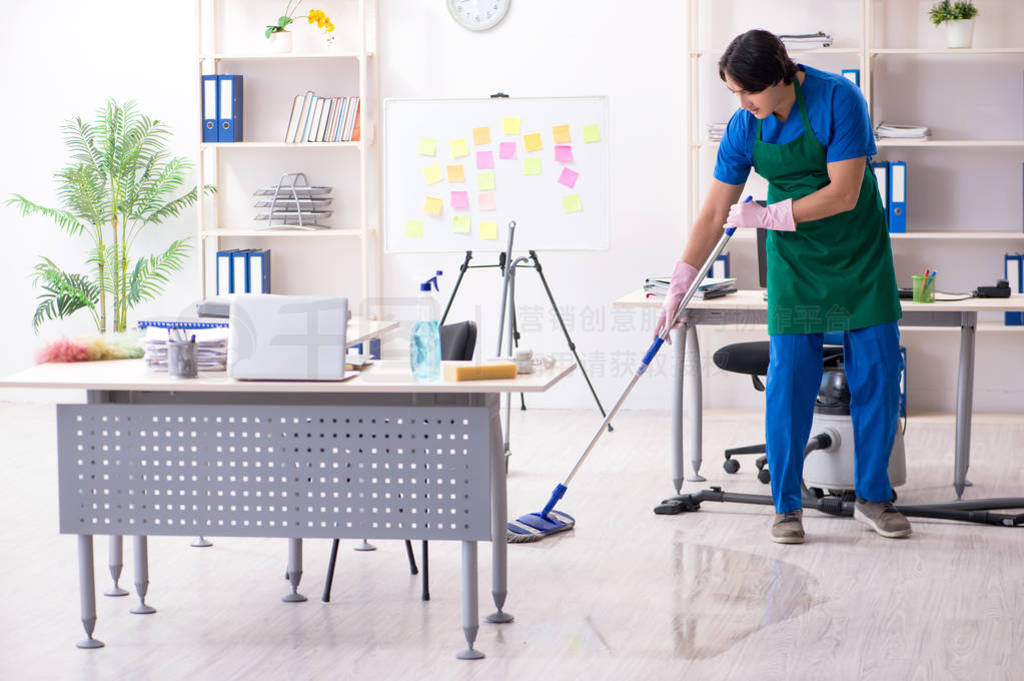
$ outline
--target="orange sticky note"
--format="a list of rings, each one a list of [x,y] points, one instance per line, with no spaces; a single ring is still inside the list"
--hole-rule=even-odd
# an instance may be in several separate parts
[[[503,119],[503,134],[508,135],[518,135],[520,132],[520,119],[517,117],[507,117]]]
[[[456,165],[448,165],[447,167],[448,181],[452,183],[460,183],[465,182],[465,176],[464,167],[461,163]]]
[[[554,143],[570,143],[571,141],[569,125],[558,125],[553,127],[553,139]]]
[[[485,127],[477,127],[473,129],[473,134],[474,144],[479,145],[485,145],[490,143],[491,139],[489,127],[483,126]]]
[[[459,139],[457,140],[453,140],[449,142],[451,155],[455,158],[458,158],[469,155],[468,145],[465,139]]]
[[[537,151],[542,149],[541,137],[540,133],[533,133],[524,135],[524,147],[527,152]]]
[[[443,201],[439,198],[427,196],[423,208],[424,212],[433,215],[440,215],[443,207]]]
[[[497,231],[497,222],[491,221],[482,221],[480,224],[480,237],[483,239],[492,240],[496,240],[498,236]]]
[[[422,220],[407,220],[405,235],[412,238],[423,238],[423,224]]]

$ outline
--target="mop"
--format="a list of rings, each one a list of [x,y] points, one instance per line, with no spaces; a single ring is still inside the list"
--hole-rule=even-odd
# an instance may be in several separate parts
[[[569,484],[641,376],[645,373],[653,359],[665,341],[675,323],[697,291],[699,285],[734,233],[736,227],[726,227],[722,236],[697,274],[672,317],[652,343],[636,371],[565,480],[556,486],[549,500],[540,513],[527,514],[507,523],[507,542],[512,543],[535,542],[553,534],[571,529],[576,520],[568,514],[554,510],[555,506],[564,495]]]

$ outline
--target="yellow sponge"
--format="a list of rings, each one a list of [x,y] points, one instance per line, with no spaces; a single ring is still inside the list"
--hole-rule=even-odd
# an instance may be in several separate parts
[[[517,371],[515,362],[500,361],[477,364],[471,361],[442,361],[442,369],[443,379],[447,381],[458,381],[481,380],[515,378]]]

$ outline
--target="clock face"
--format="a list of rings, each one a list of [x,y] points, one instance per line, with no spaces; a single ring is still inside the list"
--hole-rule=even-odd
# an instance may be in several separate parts
[[[457,23],[470,30],[486,30],[497,24],[506,15],[511,0],[446,0],[449,11]]]

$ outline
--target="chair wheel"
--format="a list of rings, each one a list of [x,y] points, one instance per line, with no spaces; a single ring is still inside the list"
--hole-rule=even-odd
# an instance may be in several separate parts
[[[824,490],[818,487],[810,487],[809,490],[814,496],[815,498],[820,499],[824,498],[825,494]],[[831,494],[831,489],[830,492]]]
[[[726,459],[723,463],[723,467],[726,472],[730,474],[736,474],[740,468],[740,462],[734,459]]]
[[[768,484],[771,479],[769,470],[765,469],[762,469],[758,471],[757,477],[760,482],[764,484]]]

